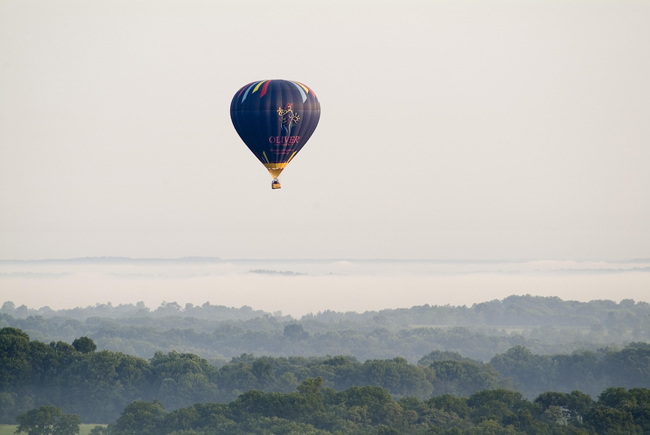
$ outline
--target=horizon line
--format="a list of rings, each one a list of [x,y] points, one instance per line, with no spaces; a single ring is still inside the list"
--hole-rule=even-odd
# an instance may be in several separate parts
[[[22,263],[41,262],[116,262],[120,261],[129,262],[151,262],[155,261],[166,262],[248,262],[256,261],[275,262],[297,261],[320,262],[346,261],[357,262],[428,262],[451,263],[521,263],[539,261],[545,261],[608,262],[650,262],[650,257],[646,258],[546,258],[541,257],[488,259],[475,258],[471,259],[463,259],[453,258],[449,259],[435,258],[312,258],[225,258],[213,256],[154,257],[103,256],[102,256],[88,256],[84,257],[55,258],[33,259],[0,259],[0,263],[18,262]]]

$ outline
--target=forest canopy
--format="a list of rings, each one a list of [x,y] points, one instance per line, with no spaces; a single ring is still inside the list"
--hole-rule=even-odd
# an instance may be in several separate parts
[[[157,400],[168,412],[198,403],[230,402],[249,390],[290,394],[308,379],[320,378],[325,388],[340,391],[355,387],[379,387],[396,400],[410,397],[426,400],[443,395],[466,397],[480,392],[503,389],[518,392],[530,400],[547,391],[566,393],[577,390],[596,398],[607,387],[650,388],[650,344],[632,343],[621,350],[609,349],[552,355],[539,355],[522,346],[516,346],[494,357],[489,363],[473,360],[454,352],[434,350],[424,355],[416,365],[401,357],[361,361],[350,356],[301,357],[274,357],[243,354],[218,367],[196,354],[158,351],[148,360],[118,352],[94,349],[94,342],[89,337],[80,337],[71,344],[60,341],[47,344],[30,338],[23,330],[7,327],[0,330],[0,422],[11,423],[17,415],[38,406],[57,406],[65,412],[80,415],[84,422],[113,422],[125,406],[136,400]]]
[[[111,424],[93,429],[93,435],[147,434],[178,435],[271,433],[352,434],[641,434],[650,430],[650,304],[630,300],[579,302],[528,296],[514,296],[469,307],[425,306],[360,313],[323,312],[298,318],[241,307],[165,303],[153,310],[143,304],[114,306],[107,304],[69,310],[34,309],[5,302],[0,310],[0,423],[15,424],[17,417],[39,414],[34,410],[51,409],[59,428],[72,427],[79,422]]]
[[[223,363],[244,353],[281,357],[300,356],[349,355],[361,360],[403,357],[414,363],[431,350],[454,351],[472,359],[488,362],[496,355],[520,344],[538,354],[556,354],[587,350],[596,351],[605,347],[622,347],[631,342],[650,342],[650,307],[649,303],[624,300],[619,303],[604,300],[587,302],[565,301],[554,297],[512,296],[505,299],[466,306],[418,306],[406,309],[391,309],[361,313],[340,313],[328,311],[307,315],[297,319],[277,313],[268,313],[247,307],[233,308],[206,303],[200,306],[187,304],[183,307],[174,302],[166,302],[156,309],[150,309],[143,303],[114,306],[107,304],[57,311],[44,307],[38,310],[5,302],[0,311],[0,327],[16,327],[26,332],[33,338],[44,342],[59,341],[70,342],[82,336],[91,337],[99,348],[149,358],[157,351],[191,353]]]

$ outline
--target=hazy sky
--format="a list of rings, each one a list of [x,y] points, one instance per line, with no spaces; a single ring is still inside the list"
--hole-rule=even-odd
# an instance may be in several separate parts
[[[30,259],[115,255],[137,257],[217,256],[235,258],[650,258],[650,1],[329,1],[0,0],[0,259]],[[299,80],[314,89],[323,108],[320,124],[310,141],[284,173],[282,190],[271,191],[269,174],[238,138],[229,118],[230,98],[247,82],[272,78]]]
[[[567,300],[587,301],[601,299],[619,301],[626,299],[650,302],[650,259],[632,262],[576,261],[513,261],[509,262],[373,261],[339,260],[305,261],[240,260],[228,261],[50,261],[24,262],[0,261],[0,306],[6,300],[33,308],[49,307],[56,309],[110,302],[114,304],[145,302],[148,307],[156,309],[163,301],[201,305],[206,302],[216,305],[240,307],[246,305],[269,312],[281,311],[296,316],[327,310],[359,312],[389,308],[406,308],[416,305],[467,305],[516,295],[555,296]]]

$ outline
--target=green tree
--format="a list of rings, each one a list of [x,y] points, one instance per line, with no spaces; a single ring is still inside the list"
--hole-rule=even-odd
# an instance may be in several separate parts
[[[167,413],[160,402],[154,400],[153,402],[139,401],[135,401],[125,407],[120,417],[112,428],[112,433],[116,435],[133,435],[134,433],[138,435],[154,435],[158,433],[162,427]]]
[[[58,407],[50,406],[42,406],[20,414],[16,419],[20,425],[15,433],[25,432],[29,435],[49,435],[53,434],[55,422],[63,415],[61,411]]]
[[[30,356],[29,356],[31,368],[31,381],[40,388],[43,388],[49,377],[51,377],[55,375],[56,368],[59,364],[55,351],[44,343],[37,341],[32,341],[30,344]]]
[[[428,354],[422,357],[418,362],[419,366],[420,365],[428,366],[437,361],[463,361],[472,362],[480,364],[480,362],[467,357],[463,357],[460,353],[451,351],[434,350]]]
[[[515,382],[520,384],[526,394],[530,396],[535,396],[547,390],[553,383],[557,376],[557,364],[551,357],[542,355],[535,355],[530,350],[523,346],[518,345],[508,350],[503,354],[500,354],[493,357],[490,363],[502,376],[508,377],[512,377]]]
[[[385,420],[384,406],[393,402],[387,390],[383,388],[370,386],[363,387],[352,387],[336,394],[339,403],[344,404],[348,407],[359,407],[367,411],[367,418],[374,423],[379,423]]]
[[[30,346],[30,337],[20,329],[9,327],[0,329],[0,390],[11,390],[11,387],[28,378],[31,369],[29,360]]]
[[[81,418],[77,415],[73,414],[63,414],[56,422],[54,425],[53,435],[74,435],[79,434],[80,430],[80,425],[82,422]]]
[[[74,435],[79,433],[81,421],[79,415],[69,414],[63,414],[58,407],[50,406],[42,406],[21,414],[15,419],[20,423],[16,433],[24,432],[30,435]]]
[[[435,372],[436,378],[433,384],[435,395],[450,394],[461,396],[468,396],[482,390],[495,389],[499,387],[498,373],[489,364],[481,365],[474,362],[464,361],[445,360],[445,361],[433,361],[430,366]]]
[[[301,324],[293,323],[294,324],[289,324],[285,326],[283,334],[292,341],[296,341],[303,340],[309,338],[309,333],[306,332]]]
[[[97,347],[93,340],[89,338],[84,336],[76,339],[73,341],[72,345],[75,349],[77,351],[81,353],[91,353],[95,351]]]
[[[299,384],[297,379],[294,374],[290,372],[286,372],[281,376],[277,380],[275,386],[275,390],[284,393],[289,393],[295,390]]]
[[[641,435],[643,432],[641,427],[634,424],[633,417],[630,413],[623,411],[603,406],[597,406],[592,409],[586,414],[584,419],[586,423],[592,426],[598,434],[609,435],[634,435],[636,434]]]
[[[430,381],[435,379],[435,372],[430,368],[408,364],[407,360],[401,357],[397,357],[390,360],[369,360],[364,363],[361,368],[366,385],[380,386],[387,389],[392,394],[403,396],[414,396],[422,399],[430,397],[433,390],[433,386]]]
[[[568,407],[569,401],[569,395],[565,393],[557,392],[553,392],[549,391],[541,394],[533,401],[540,405],[545,410],[551,406],[564,407]]]
[[[449,414],[455,414],[462,418],[467,417],[470,413],[470,409],[467,403],[468,398],[454,396],[447,394],[448,395],[437,396],[430,399],[425,402],[431,408],[443,411]]]
[[[72,363],[78,355],[78,353],[73,346],[69,344],[62,341],[54,342],[53,340],[49,345],[55,353],[57,357],[57,361],[64,366]]]
[[[253,363],[251,373],[257,378],[258,384],[262,389],[266,389],[272,384],[275,379],[273,367],[269,362],[264,359],[259,358]]]
[[[478,392],[468,398],[468,406],[475,408],[474,413],[474,417],[479,421],[487,419],[495,420],[501,423],[507,423],[516,421],[516,415],[521,409],[525,409],[530,403],[523,398],[521,393],[501,389]]]
[[[517,432],[512,425],[504,427],[494,420],[489,419],[481,422],[474,428],[470,429],[467,433],[471,435],[517,435]]]
[[[196,408],[192,407],[184,408],[178,409],[166,415],[164,425],[167,430],[189,430],[193,428],[199,418],[199,413]]]
[[[589,395],[577,390],[576,390],[569,393],[568,409],[575,413],[581,420],[583,415],[587,413],[592,407],[594,403],[593,399]]]

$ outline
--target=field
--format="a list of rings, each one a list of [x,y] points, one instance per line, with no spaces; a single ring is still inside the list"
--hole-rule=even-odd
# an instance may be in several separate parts
[[[0,425],[0,435],[13,435],[18,426],[16,425]],[[80,424],[80,431],[79,435],[87,435],[90,433],[91,429],[98,425],[95,424]],[[105,425],[99,425],[102,426],[107,426]]]

